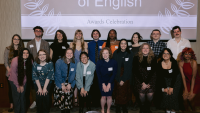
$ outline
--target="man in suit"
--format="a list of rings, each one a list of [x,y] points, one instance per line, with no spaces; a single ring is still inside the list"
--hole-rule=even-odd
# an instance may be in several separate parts
[[[42,49],[46,50],[49,55],[50,52],[49,43],[46,41],[42,39],[43,33],[44,31],[42,27],[38,26],[37,26],[33,28],[35,36],[35,38],[27,43],[27,47],[32,55],[33,55],[34,60],[37,55],[37,52],[41,49]],[[32,105],[30,107],[31,109],[36,107],[36,101],[35,103],[36,99],[35,91],[33,86],[32,84],[31,89],[32,97],[33,101]]]

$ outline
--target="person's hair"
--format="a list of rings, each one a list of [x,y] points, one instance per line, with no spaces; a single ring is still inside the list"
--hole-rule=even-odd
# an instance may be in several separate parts
[[[100,59],[104,59],[103,58],[102,54],[104,50],[107,50],[109,53],[109,59],[113,58],[112,57],[112,53],[110,48],[107,47],[103,48],[100,52]]]
[[[121,46],[120,45],[122,41],[126,41],[126,45],[127,45],[125,52],[131,53],[130,52],[128,45],[128,41],[127,40],[123,38],[123,39],[120,40],[119,45],[117,51],[118,54],[121,50]]]
[[[67,37],[64,31],[62,30],[57,30],[55,34],[54,41],[55,44],[59,43],[58,42],[57,36],[57,32],[61,33],[63,38],[62,41],[62,43],[67,45],[67,49],[69,46],[69,44],[67,42]]]
[[[39,53],[41,52],[45,52],[46,56],[46,61],[47,63],[51,61],[50,55],[48,54],[46,50],[42,49],[40,49],[37,54],[36,59],[35,57],[35,62],[38,64],[40,64]]]
[[[191,59],[193,60],[197,60],[193,50],[192,48],[185,47],[182,51],[181,56],[180,54],[180,58],[183,62],[185,60],[184,55],[186,53],[190,53],[191,55]]]
[[[65,52],[65,55],[63,57],[64,62],[67,64],[67,60],[65,59],[67,59],[66,54],[68,50],[71,50],[73,55],[73,57],[69,60],[73,63],[75,63],[74,52],[72,48],[67,48]]]
[[[9,53],[8,58],[9,63],[11,63],[11,62],[14,57],[14,45],[13,40],[16,35],[19,39],[18,50],[18,56],[20,52],[24,47],[24,44],[21,38],[18,34],[14,34],[11,41],[11,45],[6,49],[9,49]]]
[[[147,60],[148,64],[150,64],[155,55],[154,54],[153,50],[152,50],[150,45],[148,43],[144,43],[140,46],[138,54],[139,58],[139,60],[140,64],[143,60],[143,55],[142,50],[145,44],[146,45],[149,47],[149,52]]]
[[[178,26],[174,26],[172,29],[173,34],[174,32],[174,30],[178,28],[181,33],[181,28]]]
[[[160,35],[161,35],[161,34],[160,30],[156,29],[155,29],[151,32],[151,36],[152,35],[154,31],[159,31]]]
[[[170,61],[174,61],[176,59],[173,58],[173,54],[171,50],[168,48],[164,48],[160,53],[158,57],[159,61],[163,61],[164,59],[163,60],[163,55],[165,50],[168,51],[171,57],[170,56]]]
[[[77,39],[76,38],[76,34],[80,32],[82,34],[81,41],[81,47],[82,51],[85,51],[85,45],[83,36],[83,32],[79,29],[75,31],[74,40],[73,38],[72,47],[73,51],[75,51],[76,47],[76,43]]]
[[[35,33],[35,29],[39,29],[43,32],[44,32],[43,28],[40,26],[35,26],[33,29]]]
[[[93,34],[96,30],[98,32],[99,36],[100,39],[101,35],[101,34],[98,29],[94,29],[91,34],[92,39],[93,38]]]
[[[27,81],[28,82],[26,83],[31,82],[32,70],[32,66],[33,58],[30,52],[27,48],[25,48],[21,50],[19,54],[18,61],[18,77],[17,75],[18,79],[19,86],[22,86],[23,84],[24,78],[26,74]],[[24,73],[24,64],[23,53],[26,49],[27,50],[29,55],[27,59],[26,60],[25,64],[26,68],[26,73]]]
[[[87,52],[81,52],[79,58],[81,62],[81,57],[83,54],[88,58],[89,57]]]
[[[106,47],[109,47],[110,49],[110,39],[109,35],[111,31],[114,31],[116,36],[115,39],[116,41],[117,39],[117,33],[115,29],[111,29],[108,34],[106,42]]]
[[[136,32],[132,35],[131,40],[132,44],[134,44],[133,39],[134,35],[136,34],[138,37],[138,44],[139,42],[140,41],[144,38],[139,34],[141,33]]]

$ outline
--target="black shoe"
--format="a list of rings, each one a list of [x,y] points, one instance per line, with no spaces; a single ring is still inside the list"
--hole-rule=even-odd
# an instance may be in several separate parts
[[[126,105],[123,105],[122,109],[123,111],[123,113],[128,113],[128,111]]]
[[[70,113],[70,109],[65,109],[65,113]]]
[[[65,113],[65,110],[61,110],[61,113]]]
[[[140,112],[138,113],[147,113],[145,111],[145,107],[146,106],[142,105],[140,107]]]
[[[83,108],[79,108],[79,113],[83,113]]]
[[[13,112],[14,109],[13,108],[9,108],[8,111],[9,112]]]
[[[116,105],[116,113],[121,113],[121,111],[120,106]]]
[[[87,111],[91,111],[91,107],[87,107]]]

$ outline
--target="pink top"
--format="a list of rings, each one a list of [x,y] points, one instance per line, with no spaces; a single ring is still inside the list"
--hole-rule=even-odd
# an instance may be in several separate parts
[[[10,72],[8,73],[9,79],[8,80],[13,82],[16,87],[18,88],[19,87],[18,78],[17,79],[18,73],[18,57],[15,57],[14,59],[13,57],[10,68]],[[26,82],[26,76],[24,77],[23,86],[24,86]]]

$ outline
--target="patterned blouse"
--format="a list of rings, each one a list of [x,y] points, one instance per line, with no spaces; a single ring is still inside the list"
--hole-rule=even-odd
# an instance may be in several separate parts
[[[33,63],[32,72],[32,79],[35,84],[35,80],[39,80],[39,81],[42,87],[43,86],[44,86],[46,79],[54,80],[54,67],[52,62],[47,63],[43,66],[40,66],[42,65],[36,63],[36,62]]]

